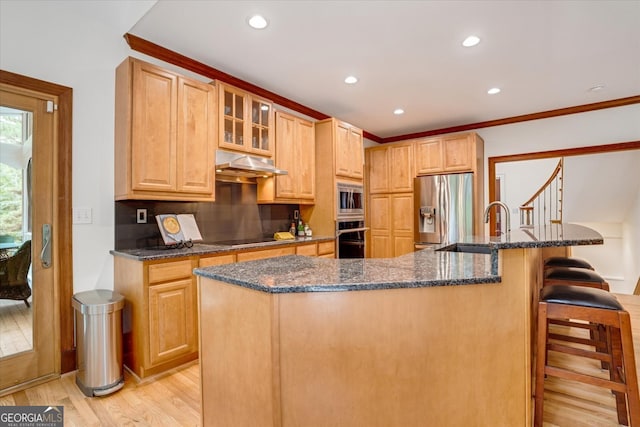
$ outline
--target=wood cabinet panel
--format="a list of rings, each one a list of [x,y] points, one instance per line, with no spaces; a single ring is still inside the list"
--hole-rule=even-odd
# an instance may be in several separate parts
[[[391,237],[387,234],[377,234],[371,233],[371,242],[370,257],[375,258],[388,258],[392,256],[392,247],[390,243]]]
[[[392,229],[394,234],[404,233],[413,239],[414,220],[413,209],[413,193],[402,193],[400,194],[392,194],[390,200],[392,210],[391,214],[392,218]]]
[[[396,257],[413,251],[413,193],[397,193],[395,194],[381,194],[371,195],[370,199],[369,224],[371,229],[370,246],[370,257]]]
[[[370,194],[384,193],[389,191],[389,164],[388,147],[376,147],[368,149],[366,156],[368,175],[368,189]]]
[[[372,195],[370,199],[369,214],[369,223],[372,234],[383,233],[388,234],[391,228],[391,220],[390,199],[388,195]]]
[[[317,251],[318,255],[322,256],[323,255],[329,255],[334,258],[335,248],[335,241],[326,241],[324,242],[318,242],[318,246]]]
[[[229,264],[235,262],[236,258],[235,254],[225,254],[227,255],[222,255],[202,257],[199,260],[199,267],[201,268],[218,265]]]
[[[214,190],[214,150],[216,114],[216,99],[215,94],[210,85],[179,77],[178,82],[178,98],[177,109],[178,113],[177,130],[177,187],[180,192],[194,193],[213,194]]]
[[[442,140],[438,138],[436,139],[417,140],[415,143],[415,170],[417,175],[436,173],[443,171],[443,159]]]
[[[237,254],[237,258],[238,262],[254,260],[269,258],[288,255],[292,255],[296,253],[295,247],[291,246],[290,247],[269,249],[256,251],[246,252],[241,252]]]
[[[298,189],[298,194],[297,198],[306,201],[314,201],[316,189],[316,176],[315,172],[316,168],[315,153],[315,127],[313,123],[305,120],[298,120],[297,123],[298,157],[297,177]]]
[[[149,287],[149,342],[150,346],[149,357],[150,363],[154,365],[171,360],[177,357],[197,351],[197,326],[195,312],[195,289],[191,278],[175,281]]]
[[[133,58],[128,58],[116,69],[115,159],[115,200],[137,199],[189,201],[214,201],[214,162],[216,114],[215,86],[181,76],[175,73]]]
[[[311,244],[305,245],[300,245],[296,246],[295,251],[296,255],[312,256],[316,256],[317,254],[317,248],[315,243]]]
[[[413,149],[412,144],[403,143],[401,144],[393,144],[383,147],[366,148],[367,181],[369,194],[376,194],[413,191],[414,168]]]
[[[276,112],[276,135],[275,158],[276,165],[281,169],[287,170],[288,174],[269,178],[258,178],[258,203],[286,203],[309,204],[315,202],[315,136],[314,123],[283,112]]]
[[[190,260],[184,260],[158,263],[149,265],[148,270],[148,277],[149,283],[155,283],[173,280],[191,276],[192,272],[192,264]]]
[[[335,126],[335,174],[342,177],[359,179],[363,179],[363,142],[362,131],[344,122],[336,121]]]
[[[239,151],[252,153],[268,157],[272,157],[274,150],[274,114],[272,102],[229,85],[218,82],[218,92],[220,109],[219,118],[219,147]]]
[[[398,144],[389,147],[389,192],[402,192],[413,191],[413,181],[414,177],[413,166],[413,147],[409,144]]]
[[[136,190],[161,191],[173,191],[176,187],[176,166],[175,161],[177,141],[173,132],[176,126],[177,76],[158,67],[136,60],[133,64],[132,108],[131,147],[131,189]]]
[[[444,137],[443,140],[444,170],[448,172],[459,171],[471,171],[474,167],[474,159],[472,145],[468,135],[461,135],[463,136]]]

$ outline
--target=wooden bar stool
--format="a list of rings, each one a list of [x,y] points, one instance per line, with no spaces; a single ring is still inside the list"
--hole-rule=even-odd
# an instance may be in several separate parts
[[[535,403],[534,426],[543,426],[544,382],[546,376],[552,376],[580,382],[612,390],[615,396],[618,421],[622,425],[640,426],[640,401],[629,313],[624,309],[613,295],[601,289],[566,285],[568,286],[549,286],[542,289],[538,310],[535,385]],[[550,320],[567,318],[604,325],[608,344],[604,352],[598,346],[594,351],[550,342],[549,325]],[[548,365],[547,351],[553,351],[575,356],[589,358],[607,363],[609,370],[609,380],[555,366]]]
[[[570,285],[590,287],[609,291],[609,286],[605,279],[596,272],[590,269],[573,267],[551,267],[544,270],[543,281],[543,286],[556,285]]]
[[[585,268],[591,270],[595,270],[591,264],[587,261],[581,258],[575,257],[565,257],[558,256],[554,257],[549,257],[544,260],[544,269],[556,267],[566,267]]]

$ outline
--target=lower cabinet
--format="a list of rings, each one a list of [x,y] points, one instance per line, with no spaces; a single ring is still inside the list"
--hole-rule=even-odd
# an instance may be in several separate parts
[[[413,217],[413,193],[396,193],[394,194],[375,194],[370,196],[369,215],[370,232],[369,245],[369,258],[381,258],[396,257],[414,251]]]
[[[157,366],[162,363],[169,362],[182,356],[192,354],[197,354],[198,347],[197,342],[197,312],[191,308],[195,306],[194,285],[191,277],[185,279],[150,285],[148,289],[149,313],[149,360],[151,366]]]
[[[114,290],[124,296],[126,300],[123,325],[123,359],[125,366],[141,379],[164,371],[196,359],[198,355],[198,323],[196,305],[196,283],[192,271],[197,265],[197,257],[155,261],[138,261],[116,256],[114,262]]]

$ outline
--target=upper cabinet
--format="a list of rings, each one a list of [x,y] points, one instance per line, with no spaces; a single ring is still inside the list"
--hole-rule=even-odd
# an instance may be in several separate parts
[[[274,115],[272,103],[255,95],[225,84],[218,83],[219,103],[220,107],[219,134],[219,147],[239,151],[251,153],[268,157],[272,156],[274,152],[274,142],[273,133]]]
[[[340,177],[358,180],[363,180],[363,163],[364,158],[363,147],[363,131],[347,123],[332,118],[316,122],[316,137],[318,148],[332,154],[331,163],[335,165],[334,173],[336,177]]]
[[[286,113],[278,111],[275,115],[276,138],[275,151],[275,162],[278,168],[286,170],[289,174],[268,178],[258,178],[258,203],[284,203],[313,204],[315,200],[315,132],[314,123]]]
[[[411,192],[413,189],[413,180],[414,176],[413,169],[413,143],[399,143],[374,147],[366,149],[366,163],[368,171],[368,189],[370,194],[394,192]]]
[[[483,143],[481,138],[475,133],[466,133],[433,138],[420,139],[415,141],[415,171],[416,175],[421,175],[438,173],[459,172],[474,171],[478,169],[478,161],[482,161],[483,151]]]
[[[216,128],[216,97],[215,86],[191,79],[133,58],[128,58],[116,69],[115,154],[115,200],[140,199],[190,201],[214,201],[214,159]]]

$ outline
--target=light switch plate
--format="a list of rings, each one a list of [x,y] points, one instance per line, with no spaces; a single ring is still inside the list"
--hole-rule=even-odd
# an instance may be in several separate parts
[[[73,207],[73,224],[92,224],[92,209],[88,207]]]

